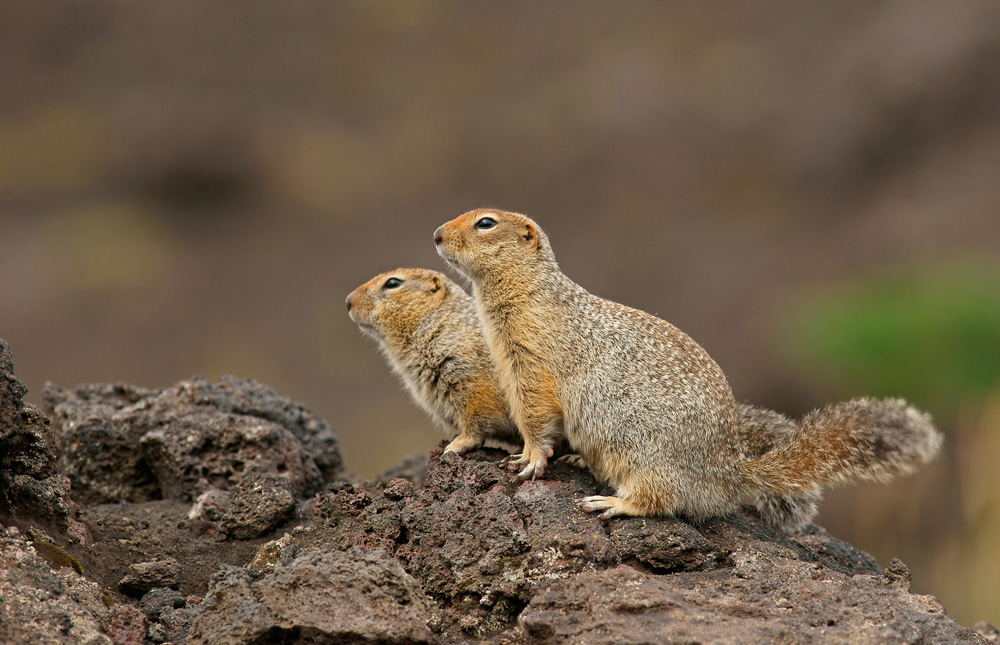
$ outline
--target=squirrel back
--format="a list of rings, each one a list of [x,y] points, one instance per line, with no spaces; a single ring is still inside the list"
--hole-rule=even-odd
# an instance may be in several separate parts
[[[356,289],[348,296],[346,302],[349,314],[363,332],[375,340],[389,364],[417,404],[426,411],[441,429],[459,433],[444,451],[462,454],[479,447],[490,438],[513,444],[521,443],[517,427],[509,417],[506,402],[494,375],[491,360],[481,334],[474,301],[461,287],[440,273],[424,269],[399,269],[378,275]]]
[[[485,208],[464,214],[434,232],[439,254],[471,279],[479,315],[501,386],[526,445],[515,463],[521,479],[542,475],[554,441],[564,434],[572,447],[583,455],[594,474],[616,488],[616,496],[590,496],[580,501],[585,510],[604,510],[602,517],[679,513],[694,519],[716,516],[747,500],[763,500],[779,506],[793,500],[798,510],[771,509],[778,522],[787,525],[808,514],[821,486],[859,478],[884,479],[910,470],[934,456],[941,439],[925,417],[895,402],[884,403],[865,418],[866,405],[833,408],[803,421],[793,432],[774,431],[774,437],[787,436],[774,447],[755,454],[746,444],[741,416],[723,372],[702,347],[671,324],[649,314],[592,295],[561,273],[545,232],[532,220],[519,214]]]

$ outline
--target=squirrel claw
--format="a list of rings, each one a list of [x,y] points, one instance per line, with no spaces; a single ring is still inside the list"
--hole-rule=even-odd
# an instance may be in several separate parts
[[[517,454],[515,455],[510,455],[502,460],[499,464],[501,468],[511,472],[519,472],[528,462],[522,454]]]
[[[586,512],[605,511],[598,516],[605,521],[616,516],[629,514],[624,507],[627,503],[620,498],[609,496],[588,496],[577,500],[576,503]]]
[[[525,453],[516,456],[517,460],[511,460],[507,467],[512,470],[520,470],[515,476],[515,480],[523,482],[529,479],[533,480],[542,476],[547,465],[547,458],[537,451],[535,451],[535,457],[532,459]]]
[[[574,453],[562,455],[562,456],[555,460],[555,463],[560,463],[567,464],[574,467],[582,469],[587,469],[587,464],[585,459],[582,455]]]
[[[541,462],[534,462],[529,464],[515,476],[515,480],[523,482],[529,479],[534,480],[539,477],[541,477],[544,472],[546,463],[543,459]]]

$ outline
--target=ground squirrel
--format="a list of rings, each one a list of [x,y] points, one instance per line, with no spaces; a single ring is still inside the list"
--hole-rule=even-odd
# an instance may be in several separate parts
[[[546,235],[533,220],[516,213],[483,209],[465,214],[439,227],[434,235],[439,254],[471,279],[480,320],[500,384],[524,441],[524,451],[511,462],[522,480],[542,475],[556,440],[564,435],[599,479],[613,485],[617,496],[590,496],[579,500],[585,511],[603,511],[601,516],[678,514],[695,520],[724,514],[743,501],[774,501],[774,516],[794,522],[779,506],[787,500],[801,500],[806,506],[818,496],[819,487],[863,479],[885,481],[933,458],[942,440],[926,415],[898,400],[874,401],[860,399],[828,408],[807,418],[773,449],[763,449],[744,437],[750,422],[741,419],[731,390],[720,368],[696,342],[672,325],[649,314],[592,295],[560,272]]]
[[[509,417],[506,402],[493,373],[491,359],[482,337],[473,300],[461,287],[440,273],[423,269],[398,269],[377,276],[354,290],[346,299],[349,315],[365,334],[375,339],[394,372],[398,375],[415,402],[428,413],[442,430],[460,433],[445,447],[445,452],[465,453],[482,446],[485,439],[492,438],[518,446],[522,441],[516,426]]]

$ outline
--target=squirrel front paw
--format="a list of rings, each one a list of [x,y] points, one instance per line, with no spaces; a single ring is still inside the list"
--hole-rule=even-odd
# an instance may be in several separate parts
[[[510,470],[519,470],[514,480],[520,481],[533,480],[542,476],[547,465],[547,459],[555,453],[551,447],[547,448],[526,444],[523,453],[516,455],[512,455],[504,459],[500,464]]]
[[[444,453],[452,452],[458,455],[463,455],[473,450],[480,448],[484,443],[482,439],[475,439],[463,433],[459,435],[444,448]]]

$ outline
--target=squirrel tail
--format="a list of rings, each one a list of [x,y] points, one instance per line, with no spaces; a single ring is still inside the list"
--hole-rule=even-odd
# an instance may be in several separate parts
[[[914,408],[901,399],[876,400],[867,398],[859,398],[810,412],[801,420],[796,431],[767,452],[742,464],[744,479],[762,494],[775,498],[818,498],[819,487],[844,484],[859,480],[886,482],[899,475],[911,473],[919,466],[931,461],[940,448],[943,437],[934,427],[929,415]]]
[[[742,403],[737,406],[740,416],[739,430],[741,444],[748,458],[759,458],[798,433],[799,423],[775,411]],[[781,495],[765,491],[758,492],[752,499],[752,503],[762,521],[783,531],[790,532],[797,531],[812,521],[817,513],[822,497],[822,489],[817,485],[808,491]]]

